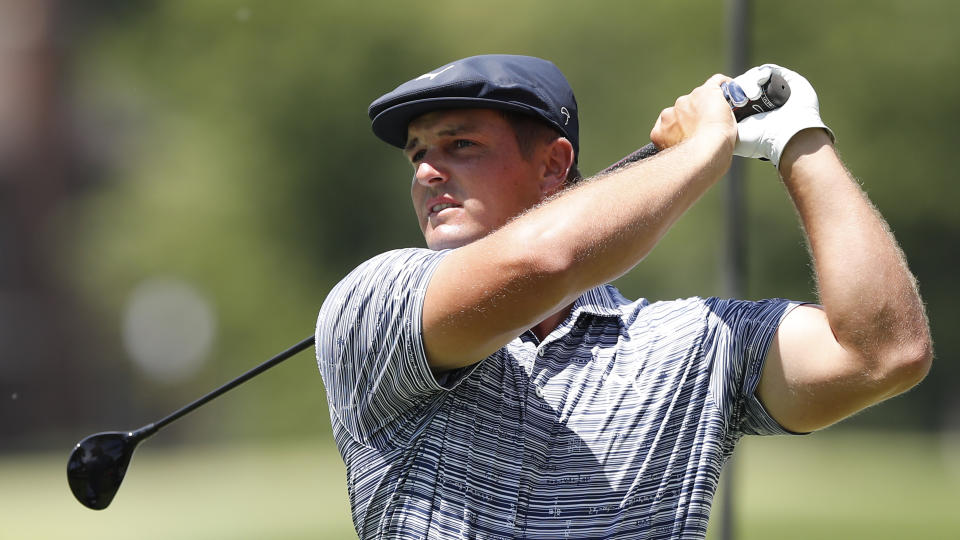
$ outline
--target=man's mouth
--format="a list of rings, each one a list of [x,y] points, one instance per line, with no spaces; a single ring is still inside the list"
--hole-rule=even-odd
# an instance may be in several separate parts
[[[426,206],[428,216],[434,216],[445,210],[452,208],[458,208],[463,206],[450,196],[439,196],[427,201]]]
[[[430,207],[430,213],[438,213],[448,208],[456,207],[457,205],[453,203],[439,203]]]

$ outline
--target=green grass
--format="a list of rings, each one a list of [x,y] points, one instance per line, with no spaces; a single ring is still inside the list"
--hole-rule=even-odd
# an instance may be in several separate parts
[[[875,434],[836,429],[803,437],[745,438],[735,454],[733,472],[736,510],[735,527],[739,540],[780,539],[950,539],[960,538],[960,470],[960,447],[946,448],[937,435]],[[713,519],[708,537],[717,540],[718,521]],[[956,460],[950,467],[946,459]],[[719,506],[715,505],[715,515],[719,515]]]
[[[58,454],[7,456],[0,458],[0,539],[249,539],[338,539],[354,537],[346,497],[343,466],[329,437],[285,445],[250,444],[169,449],[146,443],[137,451],[121,489],[110,507],[102,511],[89,511],[74,500],[65,482],[65,464],[69,448]],[[738,449],[735,465],[738,540],[821,538],[841,539],[954,539],[960,537],[960,474],[948,467],[938,437],[926,435],[851,433],[840,429],[805,437],[749,438]],[[715,521],[709,536],[717,539]]]
[[[137,449],[122,486],[110,506],[102,511],[90,510],[77,503],[66,484],[66,461],[70,448],[58,455],[7,457],[0,461],[0,539],[104,539],[233,539],[355,539],[346,496],[344,468],[331,438],[283,446],[255,445],[205,447],[157,448],[146,442]]]

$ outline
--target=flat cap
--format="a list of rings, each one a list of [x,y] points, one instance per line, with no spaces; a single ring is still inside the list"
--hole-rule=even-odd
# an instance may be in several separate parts
[[[418,116],[439,109],[489,108],[513,111],[538,118],[558,130],[572,143],[575,153],[579,155],[579,125],[577,105],[573,91],[563,74],[553,63],[536,57],[513,55],[480,55],[466,58],[449,63],[405,83],[374,101],[368,111],[374,133],[387,143],[402,148],[406,145],[408,123]]]

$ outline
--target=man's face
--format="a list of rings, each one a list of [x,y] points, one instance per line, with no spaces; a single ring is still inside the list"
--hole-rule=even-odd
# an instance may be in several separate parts
[[[542,172],[535,155],[528,161],[521,156],[512,127],[498,112],[488,109],[458,109],[430,112],[413,120],[408,127],[408,144],[404,151],[415,170],[411,188],[412,199],[422,232],[429,247],[435,250],[460,247],[485,236],[518,214],[538,203],[544,197],[538,177]]]

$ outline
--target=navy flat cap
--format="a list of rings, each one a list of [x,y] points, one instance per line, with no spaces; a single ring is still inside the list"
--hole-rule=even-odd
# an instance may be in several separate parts
[[[387,143],[402,148],[406,145],[408,123],[419,115],[435,110],[465,108],[489,108],[513,111],[539,118],[562,133],[572,143],[575,153],[579,153],[579,124],[576,100],[573,91],[565,77],[553,63],[539,58],[515,55],[481,55],[454,61],[405,83],[374,101],[368,111],[374,133]]]

